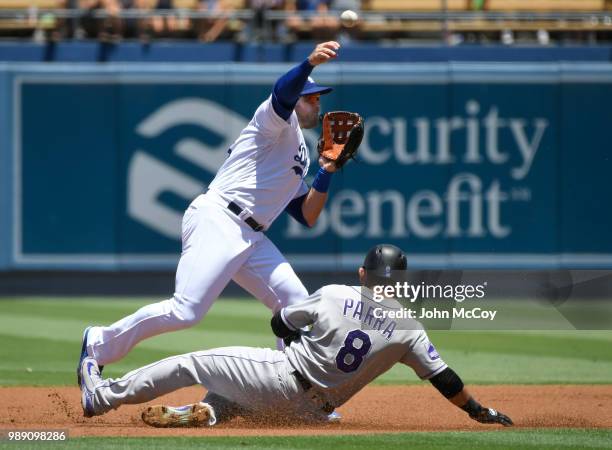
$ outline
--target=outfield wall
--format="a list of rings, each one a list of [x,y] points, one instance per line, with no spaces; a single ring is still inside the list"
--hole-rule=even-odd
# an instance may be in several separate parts
[[[359,160],[334,177],[328,207],[315,228],[307,230],[283,214],[268,234],[299,270],[353,269],[369,246],[383,241],[394,243],[408,250],[413,268],[507,268],[612,267],[611,198],[612,65],[607,63],[480,63],[346,64],[328,65],[317,70],[317,81],[334,85],[337,91],[323,100],[323,108],[357,110],[366,118],[366,131]],[[30,64],[0,63],[0,270],[172,270],[178,258],[181,215],[189,200],[207,187],[233,139],[287,65],[223,64],[104,64]],[[318,135],[311,131],[304,134],[312,149]],[[310,174],[315,174],[316,159],[312,156]]]
[[[189,63],[200,62],[224,62],[277,63],[302,61],[314,49],[315,42],[301,41],[291,44],[269,43],[246,43],[220,42],[206,43],[191,41],[166,41],[157,39],[151,42],[125,41],[116,43],[100,42],[94,40],[49,42],[15,41],[0,40],[0,61],[27,62],[93,62],[113,63],[136,62],[148,63],[171,62]],[[612,46],[604,44],[578,45],[569,44],[557,45],[504,45],[500,44],[474,45],[467,44],[452,46],[434,44],[426,45],[410,45],[388,42],[384,43],[352,41],[343,44],[340,57],[343,62],[422,62],[473,61],[486,62],[491,61],[554,62],[558,61],[587,62],[612,62]]]

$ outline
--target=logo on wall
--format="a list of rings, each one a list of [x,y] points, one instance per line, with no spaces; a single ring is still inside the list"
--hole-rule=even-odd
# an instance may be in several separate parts
[[[200,98],[184,98],[167,103],[152,113],[137,126],[136,131],[141,137],[154,138],[171,128],[181,125],[193,125],[208,129],[222,137],[221,142],[213,146],[187,136],[181,138],[171,149],[173,153],[214,175],[227,156],[227,150],[249,120],[217,103]],[[183,198],[193,199],[207,187],[202,182],[182,172],[166,162],[154,157],[145,150],[139,148],[133,155],[128,167],[127,197],[127,212],[131,218],[169,238],[180,238],[182,214],[158,201],[161,194],[169,192]]]
[[[526,181],[542,145],[550,121],[542,117],[527,118],[504,116],[499,106],[493,104],[486,110],[473,98],[465,103],[464,114],[450,117],[396,117],[372,116],[366,117],[364,138],[359,150],[358,159],[370,166],[386,166],[393,171],[388,175],[398,180],[396,186],[363,190],[358,183],[352,188],[345,188],[335,192],[313,228],[305,228],[290,220],[285,236],[291,238],[311,239],[329,232],[345,239],[381,238],[430,240],[440,238],[505,239],[513,232],[512,224],[503,213],[513,203],[529,203],[533,196],[531,183]],[[419,172],[423,168],[434,168],[446,177],[444,190],[433,189]],[[496,175],[488,177],[489,168]],[[460,164],[461,170],[454,169]]]
[[[165,104],[145,118],[136,128],[136,134],[146,138],[156,138],[167,130],[180,125],[195,125],[213,132],[222,138],[220,142],[213,146],[188,136],[180,138],[170,151],[189,162],[214,175],[228,155],[228,149],[248,122],[247,118],[218,103],[200,98],[182,98]],[[163,193],[171,193],[182,198],[192,199],[205,190],[207,186],[199,180],[179,170],[167,162],[154,157],[144,149],[136,149],[128,165],[127,196],[127,212],[130,218],[171,239],[179,239],[181,235],[182,212],[178,212],[158,200]],[[310,130],[304,130],[304,137],[312,150],[317,147],[312,145],[317,139],[316,133]],[[300,163],[308,159],[300,153]]]

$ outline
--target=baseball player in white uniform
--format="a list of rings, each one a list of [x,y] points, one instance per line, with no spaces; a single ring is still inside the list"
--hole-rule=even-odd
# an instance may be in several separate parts
[[[371,286],[380,279],[372,274],[406,269],[406,257],[399,248],[389,245],[378,245],[369,252],[359,272],[362,286],[328,285],[313,294],[305,301],[284,307],[274,315],[271,324],[275,335],[292,341],[283,351],[245,347],[228,347],[174,356],[133,371],[119,379],[101,379],[95,359],[85,358],[81,367],[83,379],[82,404],[85,416],[99,415],[125,404],[143,403],[183,387],[200,384],[210,392],[203,401],[182,407],[154,406],[143,412],[143,421],[154,426],[200,426],[213,425],[229,419],[236,415],[262,417],[269,421],[293,419],[301,421],[326,421],[328,412],[342,405],[371,381],[398,363],[410,366],[421,379],[427,379],[447,398],[479,422],[512,425],[510,418],[490,408],[484,408],[468,393],[458,375],[443,361],[420,324],[413,320],[382,319],[375,308],[390,310],[402,308],[395,299],[386,299],[379,303],[373,300]]]
[[[109,326],[88,327],[83,334],[81,353],[77,374],[79,385],[81,361],[88,356],[94,358],[101,369],[105,365],[121,359],[139,342],[152,336],[193,326],[199,322],[228,283],[232,279],[275,312],[284,306],[304,300],[309,294],[288,262],[263,232],[285,210],[304,225],[313,226],[324,206],[335,164],[324,158],[319,159],[320,167],[310,188],[304,180],[309,168],[309,155],[301,128],[315,128],[319,122],[319,97],[333,89],[316,84],[310,75],[314,67],[334,59],[340,46],[334,40],[317,45],[308,58],[278,79],[270,96],[257,109],[252,119],[228,150],[228,157],[209,186],[208,192],[197,197],[185,212],[182,225],[182,252],[176,274],[175,292],[172,298],[146,306]]]

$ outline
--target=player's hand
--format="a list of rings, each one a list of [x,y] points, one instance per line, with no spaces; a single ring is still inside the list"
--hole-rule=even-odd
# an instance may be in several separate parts
[[[494,424],[498,423],[504,426],[510,426],[514,425],[512,420],[504,414],[491,408],[483,407],[479,412],[473,415],[470,415],[471,418],[481,423],[486,424]]]
[[[327,62],[332,59],[336,58],[338,49],[340,48],[340,43],[333,41],[329,41],[317,45],[308,58],[309,63],[313,66],[316,66]]]
[[[334,161],[326,158],[320,155],[319,159],[319,163],[320,167],[321,167],[328,172],[333,172],[337,171],[337,168]]]

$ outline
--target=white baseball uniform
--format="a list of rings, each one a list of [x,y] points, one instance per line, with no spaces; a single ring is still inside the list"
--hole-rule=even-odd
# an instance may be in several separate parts
[[[325,420],[330,408],[342,405],[367,384],[399,362],[410,366],[421,379],[428,379],[447,368],[419,323],[409,319],[399,320],[378,318],[376,310],[398,310],[402,307],[396,301],[373,302],[370,291],[364,288],[338,285],[329,285],[314,293],[306,301],[283,308],[280,315],[287,326],[294,329],[308,327],[309,331],[303,331],[301,337],[283,351],[244,347],[229,347],[175,356],[136,370],[117,380],[107,380],[95,388],[94,409],[99,412],[105,412],[121,405],[145,402],[177,389],[200,383],[210,392],[205,401],[212,403],[219,421],[227,418],[218,410],[224,403],[241,407],[242,413],[261,414],[272,417]]]
[[[91,327],[87,342],[87,351],[101,366],[119,360],[138,342],[152,336],[189,327],[199,322],[228,283],[232,279],[275,312],[282,307],[305,299],[309,294],[290,265],[272,242],[261,232],[256,231],[244,220],[253,219],[267,229],[292,199],[306,194],[309,188],[304,181],[309,165],[309,156],[295,111],[286,121],[277,115],[269,98],[259,106],[252,119],[229,149],[227,158],[209,187],[209,191],[197,197],[185,212],[182,225],[182,253],[177,267],[175,293],[171,299],[148,305],[109,326]],[[232,201],[243,210],[239,217],[227,207]]]

